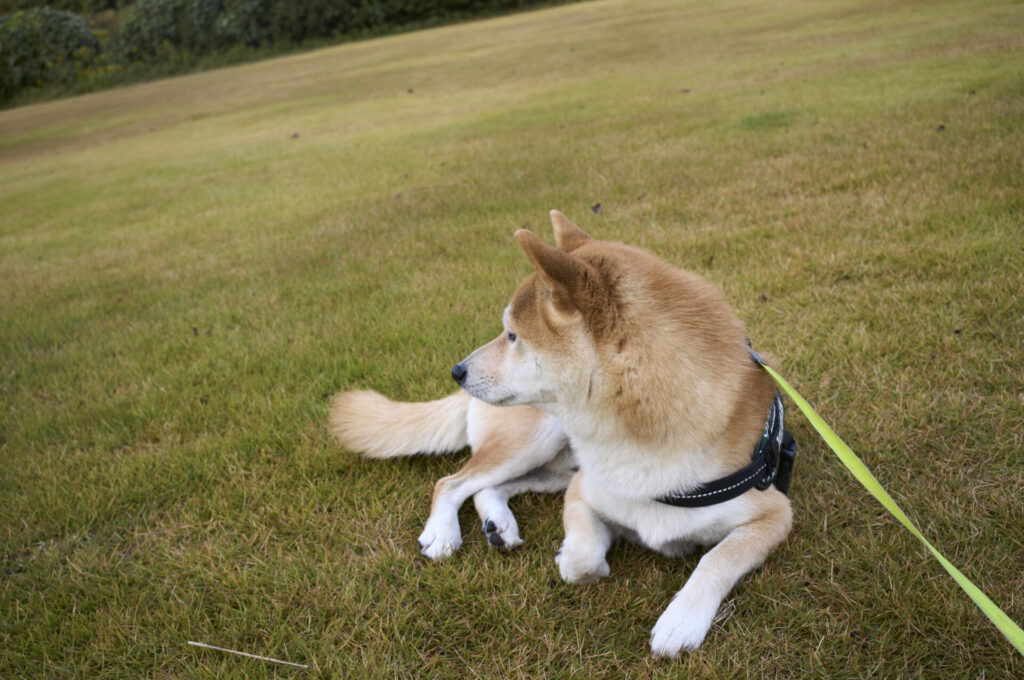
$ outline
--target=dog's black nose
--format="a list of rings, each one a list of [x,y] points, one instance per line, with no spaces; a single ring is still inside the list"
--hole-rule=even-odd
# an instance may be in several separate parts
[[[454,366],[452,370],[452,376],[455,381],[461,385],[465,378],[467,373],[467,369],[463,363],[459,363]]]

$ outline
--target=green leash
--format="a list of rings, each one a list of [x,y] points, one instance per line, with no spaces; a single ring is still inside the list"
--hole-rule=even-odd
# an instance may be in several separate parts
[[[952,577],[1020,653],[1024,656],[1024,631],[999,608],[972,582],[967,578],[929,542],[903,512],[855,454],[801,396],[777,373],[755,354],[755,361],[760,364],[799,408],[817,431],[859,482],[929,550]]]

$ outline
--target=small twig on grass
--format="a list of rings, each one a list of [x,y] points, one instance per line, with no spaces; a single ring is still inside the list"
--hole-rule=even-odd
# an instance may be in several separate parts
[[[187,641],[189,645],[235,654],[263,661],[267,661],[290,666],[304,669],[308,669],[307,665],[266,657],[240,651],[228,649],[194,641]]]

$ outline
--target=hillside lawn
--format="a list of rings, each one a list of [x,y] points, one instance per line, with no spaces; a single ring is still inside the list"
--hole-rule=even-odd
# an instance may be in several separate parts
[[[453,559],[434,565],[418,555],[417,540],[435,480],[456,470],[468,455],[368,462],[332,443],[326,428],[326,403],[339,390],[370,387],[398,399],[433,399],[451,392],[450,366],[500,331],[500,312],[529,265],[511,234],[524,225],[551,239],[547,211],[557,207],[598,237],[634,243],[708,278],[725,292],[755,342],[846,440],[931,540],[1017,622],[1024,621],[1024,10],[1019,2],[602,0],[374,40],[0,113],[0,677],[117,678],[335,677],[340,678],[1020,678],[1024,660],[917,542],[862,490],[797,413],[789,420],[800,447],[791,492],[797,521],[789,541],[732,591],[701,650],[671,662],[650,659],[648,631],[700,557],[671,561],[626,544],[612,548],[610,578],[590,586],[563,585],[552,558],[561,540],[560,496],[525,495],[513,502],[527,544],[507,555],[488,548],[470,503],[463,510],[464,547]],[[188,639],[308,665],[307,672],[186,645]]]

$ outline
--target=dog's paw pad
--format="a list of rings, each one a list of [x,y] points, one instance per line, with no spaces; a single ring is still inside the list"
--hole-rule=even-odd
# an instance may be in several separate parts
[[[502,551],[509,551],[524,543],[518,535],[517,527],[508,525],[500,526],[490,519],[487,519],[483,526],[483,530],[490,545]]]

